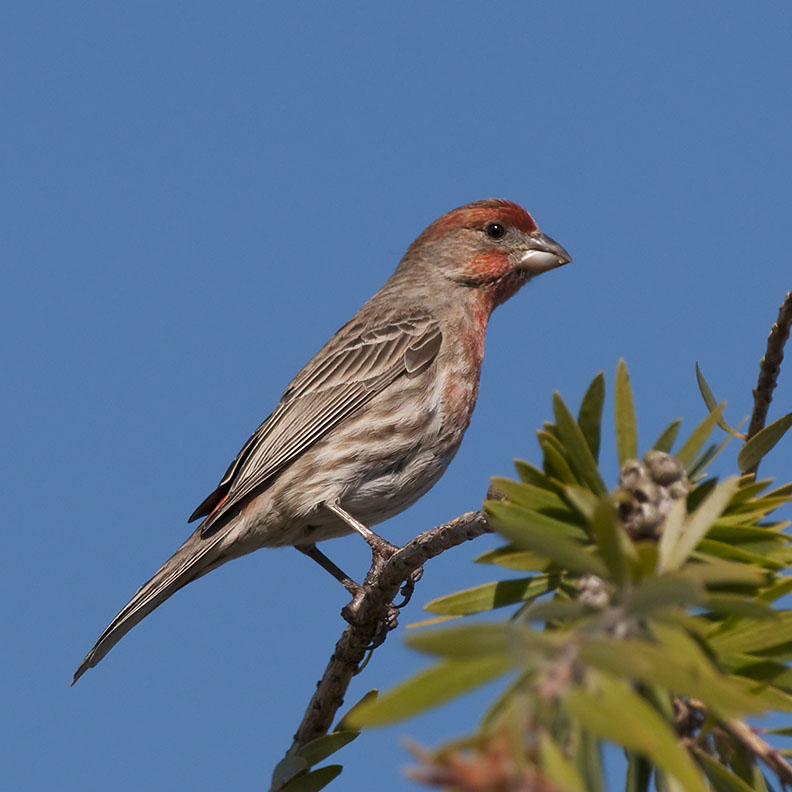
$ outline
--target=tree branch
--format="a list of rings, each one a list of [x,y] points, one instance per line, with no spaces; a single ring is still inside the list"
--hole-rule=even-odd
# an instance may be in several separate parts
[[[792,783],[792,766],[789,765],[780,752],[764,741],[758,734],[742,721],[732,720],[725,723],[726,727],[736,738],[740,740],[747,750],[753,755],[764,762],[777,776],[779,780],[785,788]]]
[[[384,562],[379,556],[375,557],[359,594],[344,609],[344,616],[350,622],[339,639],[322,677],[304,715],[287,755],[292,755],[311,740],[328,732],[350,683],[373,640],[386,625],[393,600],[401,586],[429,559],[453,547],[491,531],[482,511],[465,513],[447,523],[424,532],[399,549],[393,556]]]
[[[778,317],[772,326],[768,338],[766,352],[760,362],[760,371],[756,388],[753,390],[754,406],[750,423],[746,438],[746,443],[764,427],[767,414],[772,398],[772,393],[775,388],[783,359],[784,346],[789,336],[792,323],[792,290],[786,294],[784,301],[780,307]],[[745,472],[755,474],[758,467],[758,463],[753,469]]]

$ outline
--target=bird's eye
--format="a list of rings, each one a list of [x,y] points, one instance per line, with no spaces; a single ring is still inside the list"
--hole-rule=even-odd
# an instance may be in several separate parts
[[[504,237],[506,233],[506,229],[501,223],[491,222],[485,228],[485,234],[492,239],[500,239]]]

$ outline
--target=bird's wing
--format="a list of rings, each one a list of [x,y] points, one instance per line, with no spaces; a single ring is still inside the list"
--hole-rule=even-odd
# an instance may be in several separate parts
[[[340,422],[367,402],[399,376],[419,373],[432,362],[440,348],[442,337],[438,324],[429,314],[416,312],[393,317],[372,328],[355,333],[352,322],[340,331],[346,340],[332,339],[292,381],[275,409],[250,438],[232,463],[215,491],[205,499],[190,517],[191,521],[208,514],[203,528],[206,532],[218,518],[291,462]]]

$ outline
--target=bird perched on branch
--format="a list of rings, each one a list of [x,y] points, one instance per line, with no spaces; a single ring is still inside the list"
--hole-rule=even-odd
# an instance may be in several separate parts
[[[276,407],[247,441],[215,489],[194,511],[189,521],[204,518],[195,531],[116,616],[77,669],[74,681],[95,664],[136,624],[181,587],[228,561],[263,547],[292,545],[312,556],[353,590],[355,585],[315,548],[316,542],[358,531],[380,555],[395,550],[369,528],[409,507],[438,481],[459,447],[476,402],[487,322],[492,311],[534,276],[571,261],[563,247],[539,231],[531,215],[512,201],[489,199],[462,206],[436,219],[411,245],[391,277],[344,326],[339,329],[288,385]]]

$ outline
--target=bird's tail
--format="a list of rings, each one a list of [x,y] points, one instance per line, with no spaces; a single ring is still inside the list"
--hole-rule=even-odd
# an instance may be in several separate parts
[[[224,552],[228,547],[227,539],[231,526],[226,526],[215,533],[202,537],[200,525],[170,559],[139,589],[131,600],[111,622],[78,667],[74,675],[72,686],[86,670],[95,666],[126,633],[180,588],[235,556]]]

